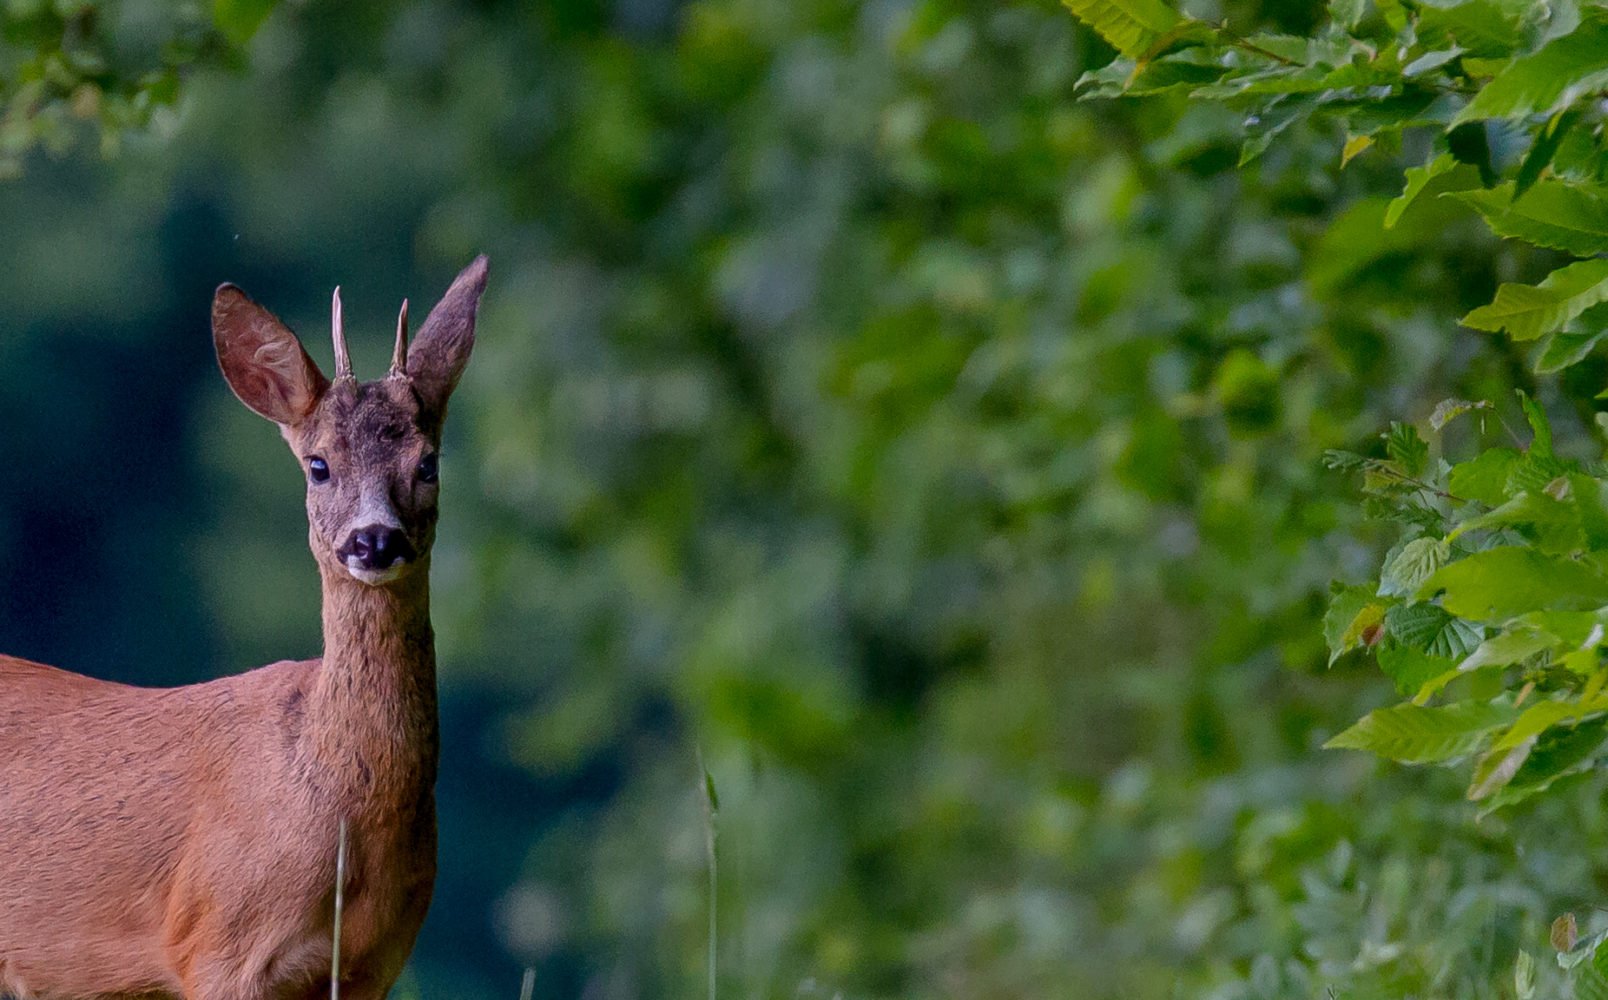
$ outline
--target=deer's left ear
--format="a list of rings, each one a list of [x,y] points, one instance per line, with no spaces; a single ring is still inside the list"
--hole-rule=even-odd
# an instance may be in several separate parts
[[[311,412],[330,383],[307,354],[298,339],[276,316],[255,302],[234,284],[222,284],[216,291],[211,313],[215,349],[224,377],[238,398],[255,412],[282,425],[295,425]]]
[[[466,365],[473,345],[477,309],[487,279],[488,261],[485,255],[480,255],[460,272],[438,304],[433,308],[407,353],[406,371],[424,403],[438,413],[444,413],[447,401]]]

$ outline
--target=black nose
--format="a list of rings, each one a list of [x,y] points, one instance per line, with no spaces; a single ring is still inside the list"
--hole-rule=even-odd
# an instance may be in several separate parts
[[[413,558],[413,550],[405,535],[397,529],[376,525],[372,525],[353,532],[340,554],[343,560],[349,563],[355,557],[359,568],[370,570],[383,570]]]

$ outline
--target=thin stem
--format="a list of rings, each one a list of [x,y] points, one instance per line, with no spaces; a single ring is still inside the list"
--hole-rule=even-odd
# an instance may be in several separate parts
[[[708,905],[707,952],[707,1000],[717,1000],[718,869],[717,832],[718,805],[712,777],[704,765],[702,752],[700,747],[697,752],[705,819]]]
[[[344,903],[344,887],[347,858],[347,825],[344,817],[339,820],[336,868],[336,881],[334,899],[334,912],[331,969],[331,1000],[339,1000],[341,937]]]
[[[532,1000],[536,975],[534,967],[527,967],[523,975],[520,996],[520,1000]]]

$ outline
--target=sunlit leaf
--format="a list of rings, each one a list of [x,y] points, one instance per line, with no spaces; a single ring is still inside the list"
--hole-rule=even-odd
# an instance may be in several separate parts
[[[1068,9],[1097,32],[1114,48],[1126,56],[1137,59],[1149,53],[1156,42],[1180,23],[1180,16],[1160,0],[1062,0]]]
[[[1327,742],[1324,748],[1365,750],[1405,763],[1433,763],[1466,755],[1482,747],[1493,733],[1512,718],[1511,709],[1482,702],[1464,702],[1446,706],[1431,707],[1403,704],[1376,710]]]
[[[1379,594],[1395,596],[1407,596],[1415,592],[1426,579],[1450,559],[1450,547],[1440,539],[1424,537],[1409,541],[1385,566],[1381,572]]]
[[[1538,609],[1588,609],[1608,604],[1608,577],[1584,562],[1548,555],[1527,547],[1505,546],[1476,553],[1438,569],[1419,589],[1420,598],[1440,594],[1440,605],[1453,615],[1477,621],[1501,620]]]
[[[1538,182],[1522,199],[1515,196],[1515,184],[1509,183],[1496,188],[1460,192],[1450,195],[1476,208],[1493,231],[1499,235],[1586,257],[1608,250],[1608,188],[1557,181]]]
[[[1493,118],[1508,118],[1536,114],[1553,115],[1583,96],[1608,86],[1608,23],[1601,15],[1582,17],[1582,23],[1574,32],[1552,41],[1535,53],[1517,58],[1481,90],[1457,118],[1454,124]]]
[[[1471,328],[1491,331],[1506,330],[1514,340],[1532,340],[1559,329],[1586,309],[1608,299],[1608,259],[1593,259],[1576,262],[1554,271],[1538,285],[1504,284],[1499,287],[1494,301],[1465,315],[1460,323]]]

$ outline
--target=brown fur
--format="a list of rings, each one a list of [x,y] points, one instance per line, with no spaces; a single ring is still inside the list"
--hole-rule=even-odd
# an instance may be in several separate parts
[[[0,657],[0,996],[34,1000],[101,997],[248,1000],[310,998],[328,993],[338,825],[346,820],[349,846],[342,939],[343,997],[383,998],[401,971],[428,906],[435,872],[435,782],[438,746],[434,648],[429,615],[428,557],[436,520],[436,488],[415,476],[420,457],[438,447],[446,400],[467,358],[486,265],[482,257],[466,269],[425,324],[406,376],[367,384],[325,380],[286,328],[234,288],[222,288],[214,305],[215,338],[225,377],[247,405],[277,421],[299,460],[316,453],[330,462],[330,481],[308,486],[309,538],[322,578],[325,655],[176,689],[144,689],[94,679],[13,658]],[[418,556],[394,580],[375,586],[357,581],[336,554],[365,498],[385,496]]]

